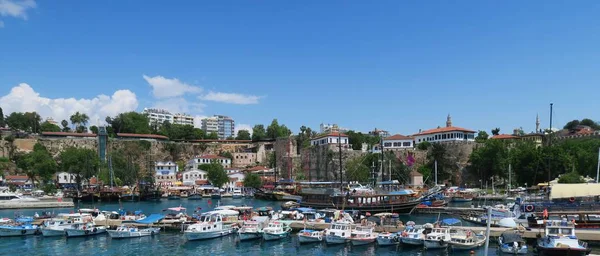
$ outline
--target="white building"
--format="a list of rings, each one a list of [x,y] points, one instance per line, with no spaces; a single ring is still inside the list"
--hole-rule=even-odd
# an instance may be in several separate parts
[[[459,127],[453,127],[450,115],[448,115],[446,125],[446,127],[439,128],[422,131],[418,133],[413,135],[414,139],[414,143],[418,144],[425,141],[432,143],[439,142],[450,142],[454,141],[459,142],[473,142],[475,139],[475,131]]]
[[[144,108],[144,109],[141,114],[145,114],[148,116],[149,120],[149,124],[155,124],[159,126],[161,125],[166,121],[173,123],[173,115],[169,112],[166,110],[162,109]]]
[[[320,126],[320,133],[326,133],[341,132],[343,133],[348,131],[350,129],[340,127],[336,124],[327,124],[321,123]]]
[[[214,162],[217,163],[221,164],[224,168],[228,168],[231,167],[232,162],[230,158],[223,157],[216,155],[203,155],[201,156],[197,156],[194,158],[189,160],[186,165],[186,170],[195,169],[199,169],[198,167],[203,164],[209,164]]]
[[[195,185],[200,183],[202,183],[197,181],[206,181],[208,177],[207,176],[207,172],[203,170],[195,169],[191,169],[193,170],[189,170],[182,173],[182,184],[185,186],[190,186]]]
[[[209,134],[213,132],[218,133],[219,129],[218,124],[218,118],[214,117],[208,117],[201,120],[201,129],[205,131],[206,134]]]
[[[311,139],[311,145],[315,146],[333,144],[338,144],[338,139],[341,139],[341,144],[344,145],[349,145],[349,140],[347,135],[346,134],[342,134],[335,132],[337,133],[332,133],[324,134],[317,136]]]
[[[239,188],[243,187],[243,182],[245,174],[242,169],[236,168],[227,168],[226,171],[229,178],[229,182],[223,185],[223,187],[228,189],[231,190],[234,188]]]
[[[412,148],[414,147],[413,143],[413,138],[411,137],[398,134],[395,135],[391,136],[390,136],[383,139],[383,146],[384,150],[388,150],[403,149]]]
[[[173,123],[176,124],[185,125],[189,125],[194,126],[194,117],[189,115],[177,113],[178,114],[173,115]]]
[[[169,161],[165,162],[155,162],[155,180],[157,183],[164,184],[173,183],[177,181],[177,174],[179,170],[177,164],[173,162]]]
[[[60,187],[72,186],[76,185],[77,181],[76,182],[77,175],[75,174],[70,173],[66,172],[58,172],[60,173],[56,173],[55,178],[56,176],[56,181]]]
[[[218,134],[218,138],[222,140],[226,139],[230,137],[235,137],[235,121],[230,117],[222,115],[215,115],[212,117],[208,117],[201,120],[201,124],[202,128],[205,132],[207,134],[214,132]]]

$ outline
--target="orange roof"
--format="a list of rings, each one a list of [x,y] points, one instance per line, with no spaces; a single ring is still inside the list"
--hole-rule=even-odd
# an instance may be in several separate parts
[[[198,185],[205,185],[209,183],[208,180],[195,180],[195,184]]]
[[[422,174],[418,172],[413,170],[414,171],[411,171],[409,175],[412,177],[420,176],[424,176]]]
[[[426,135],[438,133],[452,132],[454,131],[470,133],[475,133],[475,131],[459,127],[449,126],[451,127],[444,127],[423,131],[420,133],[415,134],[412,136]]]
[[[159,139],[161,139],[168,140],[169,138],[165,136],[161,135],[151,134],[142,134],[124,133],[117,133],[118,138],[119,137],[123,137],[140,138]]]
[[[17,180],[22,179],[26,180],[30,178],[29,177],[25,175],[9,175],[4,179],[9,180]]]
[[[66,136],[79,137],[96,137],[96,134],[88,133],[81,133],[63,132],[42,132],[42,135],[45,136],[61,136],[68,137]]]
[[[409,136],[399,135],[401,134],[395,134],[395,135],[384,138],[384,142],[386,140],[412,140],[413,138]]]
[[[519,137],[517,136],[516,136],[508,134],[498,134],[500,135],[495,135],[490,138],[493,139],[516,139]]]
[[[313,139],[318,139],[326,137],[348,137],[348,135],[341,133],[341,134],[338,132],[331,132],[333,133],[325,134],[318,135],[315,137],[311,139],[315,140]]]

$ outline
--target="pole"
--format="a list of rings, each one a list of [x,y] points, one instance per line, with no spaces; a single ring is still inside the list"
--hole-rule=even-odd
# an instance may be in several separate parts
[[[377,134],[380,136],[381,150],[381,181],[382,181],[386,180],[383,178],[385,178],[383,165],[384,165],[384,147],[383,136],[381,134]]]
[[[552,127],[553,109],[553,103],[550,103],[550,119],[549,144],[550,146],[552,143]],[[548,159],[548,187],[550,186],[551,176],[550,159]]]
[[[599,179],[598,176],[599,178],[600,172],[600,149],[599,147],[598,158],[597,173],[596,179],[596,183],[598,183]]]
[[[339,158],[339,168],[340,182],[340,186],[341,190],[339,191],[343,191],[343,178],[342,161],[342,155],[341,138],[341,133],[342,132],[338,131],[338,140]]]
[[[389,166],[388,170],[389,174],[389,179],[387,180],[391,181],[392,180],[391,175],[392,177],[392,168],[391,163],[392,165],[392,160],[388,160],[389,162]]]
[[[486,233],[486,237],[484,253],[483,255],[488,255],[489,244],[490,236],[491,219],[492,213],[492,208],[488,206],[487,211],[487,218],[486,223],[487,221]]]
[[[510,193],[511,189],[511,171],[512,173],[511,169],[511,165],[509,162],[509,178],[508,189],[508,193],[506,194]]]
[[[437,166],[437,161],[436,159],[434,163],[435,175],[435,185],[439,184],[438,183],[438,179],[437,174],[438,173]]]

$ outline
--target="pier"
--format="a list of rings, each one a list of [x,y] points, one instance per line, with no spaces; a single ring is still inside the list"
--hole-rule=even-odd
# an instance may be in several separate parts
[[[420,214],[440,214],[459,215],[473,213],[485,213],[487,209],[483,208],[478,208],[472,207],[474,208],[466,207],[426,207],[420,208],[418,207],[414,209],[413,213]]]
[[[40,209],[49,208],[73,208],[74,206],[72,199],[68,198],[54,198],[50,197],[48,198],[38,198],[38,201],[16,200],[8,200],[0,201],[0,210],[7,209],[37,209],[42,208]]]

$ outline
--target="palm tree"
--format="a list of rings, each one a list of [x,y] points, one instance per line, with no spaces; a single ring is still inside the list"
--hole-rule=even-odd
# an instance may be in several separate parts
[[[70,116],[70,120],[73,125],[74,130],[75,129],[81,121],[81,115],[77,110],[77,112]]]
[[[76,131],[82,133],[80,132],[84,132],[86,130],[85,127],[89,120],[89,116],[88,115],[84,113],[80,113],[78,110],[77,112],[70,116],[71,123],[73,124]]]

